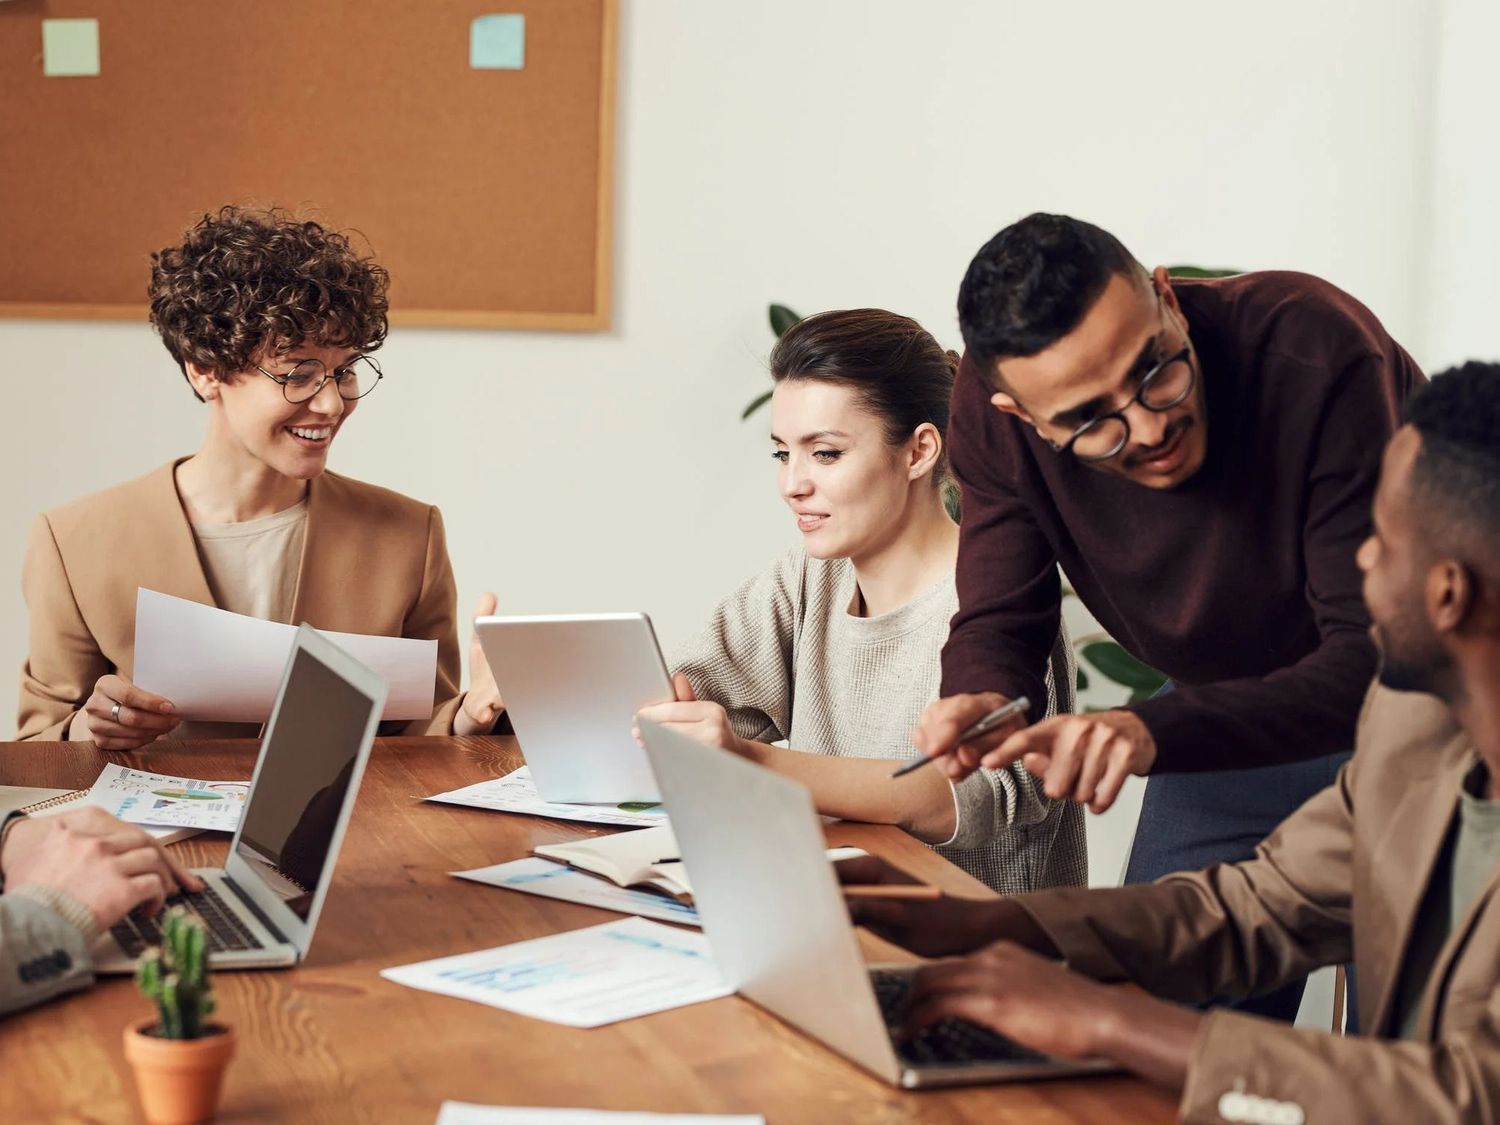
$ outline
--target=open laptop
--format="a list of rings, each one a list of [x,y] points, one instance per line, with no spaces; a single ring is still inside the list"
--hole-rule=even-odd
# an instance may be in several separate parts
[[[1103,1064],[1066,1062],[1034,1053],[977,1024],[955,1019],[941,1021],[904,1043],[894,1033],[915,965],[868,966],[863,958],[834,872],[826,857],[823,827],[809,790],[792,780],[644,720],[639,723],[693,889],[695,904],[720,971],[738,992],[888,1082],[909,1088],[996,1082],[1101,1072],[1113,1069]]]
[[[479,617],[474,625],[540,796],[546,801],[564,803],[658,802],[660,796],[646,757],[631,735],[635,715],[644,706],[674,699],[672,685],[648,616],[638,613],[533,616]]]
[[[168,905],[181,904],[203,920],[211,966],[220,969],[259,968],[294,965],[307,955],[388,692],[385,680],[305,624],[299,628],[265,734],[241,819],[223,869],[194,869],[207,883],[203,892],[173,896]],[[94,951],[96,973],[131,972],[141,952],[160,941],[159,919],[135,912],[113,928]]]

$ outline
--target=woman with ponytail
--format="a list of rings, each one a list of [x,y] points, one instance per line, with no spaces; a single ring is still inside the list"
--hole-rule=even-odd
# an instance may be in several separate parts
[[[677,701],[645,708],[641,715],[806,783],[822,813],[844,819],[898,825],[998,891],[1009,893],[1087,880],[1082,814],[1072,802],[1051,802],[1020,764],[1003,771],[981,771],[955,785],[933,768],[893,781],[893,764],[916,756],[909,739],[921,712],[938,695],[940,653],[958,605],[954,574],[960,532],[948,510],[944,440],[957,358],[913,320],[881,309],[828,312],[806,319],[785,333],[772,353],[771,441],[781,496],[793,514],[803,541],[722,601],[707,627],[674,660]],[[1060,634],[1050,663],[1046,700],[1033,700],[1034,716],[1072,709],[1074,665],[1068,638]]]

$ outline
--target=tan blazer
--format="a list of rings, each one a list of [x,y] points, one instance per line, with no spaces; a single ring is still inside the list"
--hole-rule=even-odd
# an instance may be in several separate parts
[[[1220,1009],[1206,1016],[1180,1109],[1186,1122],[1428,1123],[1500,1121],[1500,868],[1494,873],[1442,950],[1420,1004],[1420,1041],[1393,1041],[1396,986],[1423,896],[1458,810],[1461,781],[1476,759],[1472,744],[1439,699],[1375,688],[1368,697],[1359,723],[1356,753],[1333,786],[1309,800],[1262,844],[1253,860],[1165,878],[1151,885],[1100,891],[1059,889],[1020,898],[1075,969],[1100,979],[1133,979],[1157,995],[1187,1002],[1266,991],[1323,966],[1355,961],[1361,1036],[1334,1036]]]
[[[132,679],[137,590],[138,586],[214,606],[192,531],[174,484],[175,461],[145,476],[70,503],[40,516],[33,527],[23,566],[22,589],[30,614],[30,647],[21,675],[18,738],[25,740],[65,740],[68,725],[101,676],[112,671]],[[459,703],[459,653],[455,619],[456,593],[439,510],[385,489],[326,472],[311,480],[306,530],[292,619],[329,630],[438,640],[434,719],[393,727],[398,733],[448,732]],[[258,727],[241,724],[212,724],[219,736],[254,735]]]

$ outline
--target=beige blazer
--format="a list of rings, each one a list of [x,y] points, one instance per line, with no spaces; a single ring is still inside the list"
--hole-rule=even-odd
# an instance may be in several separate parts
[[[1059,889],[1020,898],[1074,968],[1100,979],[1133,979],[1160,996],[1188,1002],[1268,990],[1323,966],[1355,962],[1361,1036],[1334,1036],[1220,1009],[1206,1016],[1180,1109],[1184,1122],[1279,1121],[1316,1123],[1421,1122],[1494,1122],[1500,1118],[1500,868],[1494,873],[1448,940],[1427,983],[1420,1008],[1420,1041],[1393,1041],[1397,983],[1424,893],[1458,811],[1461,781],[1476,759],[1472,744],[1439,699],[1374,688],[1360,717],[1355,756],[1331,787],[1312,798],[1263,843],[1253,860],[1165,878],[1151,885],[1102,891]]]
[[[97,678],[112,671],[132,679],[137,590],[138,586],[214,606],[194,535],[175,488],[175,461],[143,477],[72,502],[39,517],[32,530],[23,566],[22,589],[30,614],[30,649],[21,674],[18,737],[23,740],[64,740],[69,722],[91,693]],[[326,472],[311,480],[306,530],[292,619],[322,629],[439,641],[434,716],[430,722],[382,725],[386,733],[442,733],[450,730],[459,702],[460,659],[456,629],[456,591],[439,510],[385,489]],[[213,724],[220,736],[254,735],[258,728],[241,724]]]

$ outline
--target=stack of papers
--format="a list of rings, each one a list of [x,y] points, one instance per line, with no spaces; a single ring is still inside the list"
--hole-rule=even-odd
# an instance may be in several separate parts
[[[665,809],[659,805],[632,803],[616,805],[598,804],[566,804],[547,802],[540,797],[526,765],[502,777],[490,779],[452,791],[427,797],[431,801],[504,812],[514,812],[550,818],[631,827],[643,827],[664,824],[667,819]]]
[[[625,920],[481,951],[384,970],[380,975],[398,984],[481,1003],[568,1026],[591,1027],[731,995],[734,990],[719,976],[705,936],[636,917]]]

